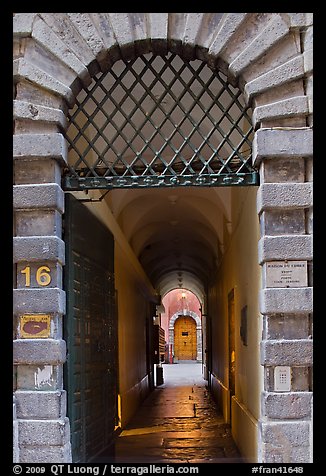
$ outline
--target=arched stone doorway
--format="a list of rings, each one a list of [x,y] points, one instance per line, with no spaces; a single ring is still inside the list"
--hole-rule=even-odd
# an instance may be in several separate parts
[[[181,310],[175,313],[171,318],[169,324],[169,342],[172,347],[172,355],[179,360],[187,360],[190,358],[190,352],[185,354],[181,352],[182,359],[180,357],[180,344],[182,348],[182,332],[191,332],[191,330],[184,329],[180,327],[178,334],[178,338],[180,339],[178,343],[175,342],[176,332],[175,327],[177,322],[184,317],[191,318],[195,325],[195,329],[196,335],[192,342],[196,342],[196,353],[191,352],[191,358],[196,359],[194,360],[202,361],[202,325],[200,317],[194,312],[189,310]],[[176,344],[178,347],[179,347],[176,352]],[[190,343],[187,342],[189,348]],[[181,335],[179,335],[180,331]],[[185,355],[187,356],[185,359]]]
[[[168,50],[175,51],[186,58],[195,55],[223,71],[243,91],[248,102],[252,103],[255,132],[253,152],[254,162],[260,171],[261,184],[257,203],[261,229],[259,248],[259,262],[262,266],[263,280],[260,295],[260,311],[264,322],[260,358],[264,371],[264,383],[258,429],[258,460],[262,462],[307,462],[311,460],[311,390],[310,371],[312,364],[311,316],[312,309],[311,266],[312,257],[311,198],[312,164],[312,15],[303,13],[155,14],[21,13],[14,16],[15,131],[13,148],[15,164],[14,208],[16,213],[14,256],[18,274],[31,262],[38,269],[44,265],[52,271],[51,286],[32,286],[28,289],[18,281],[14,291],[14,316],[15,322],[14,361],[17,372],[15,399],[18,419],[14,421],[15,460],[25,462],[68,462],[71,458],[68,420],[65,415],[65,394],[62,383],[62,367],[66,357],[65,343],[62,339],[62,318],[65,313],[65,297],[62,282],[62,267],[64,263],[64,244],[62,237],[63,194],[61,187],[61,168],[67,159],[67,148],[62,132],[66,126],[66,114],[83,84],[87,84],[100,69],[104,71],[121,55],[129,59],[149,50],[163,54]],[[301,287],[281,288],[270,286],[267,268],[272,261],[302,261],[310,273]],[[46,314],[50,320],[48,336],[40,341],[21,338],[20,323],[22,316],[32,313]],[[281,366],[291,367],[292,381],[289,393],[274,393],[274,369]],[[35,375],[41,367],[45,370],[47,386],[35,388]],[[282,444],[271,440],[270,436],[276,429]],[[58,444],[47,445],[45,435],[51,435]],[[301,403],[295,410],[291,404],[293,397]],[[296,318],[302,325],[293,324]],[[275,414],[275,400],[278,410]]]

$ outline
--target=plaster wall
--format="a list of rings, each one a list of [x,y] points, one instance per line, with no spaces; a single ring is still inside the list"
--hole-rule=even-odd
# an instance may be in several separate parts
[[[259,225],[256,209],[256,188],[242,188],[232,189],[232,221],[229,228],[231,232],[227,238],[225,252],[209,292],[208,303],[208,311],[212,324],[212,340],[211,344],[212,360],[211,378],[214,382],[211,387],[221,407],[226,421],[231,421],[233,436],[243,456],[255,459],[255,450],[257,443],[257,423],[260,411],[260,395],[263,379],[263,370],[259,363],[259,345],[262,329],[262,318],[259,311],[258,294],[261,284],[261,271],[258,263],[257,246],[259,235]],[[235,335],[235,394],[231,406],[229,384],[229,334],[228,311],[228,294],[234,289]],[[243,343],[240,337],[241,311],[247,305],[247,346]]]

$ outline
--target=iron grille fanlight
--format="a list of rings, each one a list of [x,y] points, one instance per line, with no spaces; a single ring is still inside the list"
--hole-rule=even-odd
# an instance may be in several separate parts
[[[182,186],[258,185],[258,172],[252,167],[251,150],[251,139],[253,131],[249,111],[239,90],[231,86],[223,74],[212,70],[202,60],[186,61],[170,52],[167,56],[143,55],[132,61],[118,60],[107,73],[99,73],[88,88],[81,91],[68,117],[69,125],[66,135],[69,150],[68,165],[64,174],[63,185],[66,190],[78,190],[90,188],[102,188]]]

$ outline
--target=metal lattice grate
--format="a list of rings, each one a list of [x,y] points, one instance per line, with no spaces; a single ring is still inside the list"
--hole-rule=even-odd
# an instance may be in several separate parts
[[[166,56],[143,55],[132,61],[125,62],[119,59],[107,73],[98,74],[87,89],[81,90],[74,107],[69,114],[69,125],[66,135],[69,151],[67,168],[64,174],[64,189],[77,190],[88,188],[105,188],[179,186],[194,185],[207,186],[230,185],[258,185],[258,172],[252,167],[251,148],[252,128],[250,114],[240,91],[229,84],[223,74],[211,70],[202,60],[184,61],[178,55],[170,53]]]

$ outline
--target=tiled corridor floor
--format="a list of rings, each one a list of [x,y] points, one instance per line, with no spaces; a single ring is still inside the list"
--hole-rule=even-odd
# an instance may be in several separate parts
[[[127,426],[120,434],[116,440],[114,462],[121,463],[225,463],[243,462],[231,436],[230,427],[224,423],[223,419],[206,387],[206,382],[201,376],[201,364],[188,362],[169,365],[163,365],[164,384],[157,387],[145,401]]]

